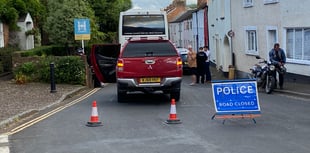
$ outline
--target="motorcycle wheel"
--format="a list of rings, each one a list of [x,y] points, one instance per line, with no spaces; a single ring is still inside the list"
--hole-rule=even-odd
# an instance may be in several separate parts
[[[275,85],[276,81],[274,77],[270,76],[269,77],[266,81],[265,92],[268,94],[272,93],[272,92],[275,87]]]

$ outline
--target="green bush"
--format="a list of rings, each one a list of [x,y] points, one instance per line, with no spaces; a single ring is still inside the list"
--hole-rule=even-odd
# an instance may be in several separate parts
[[[72,84],[80,84],[85,82],[85,67],[83,62],[79,56],[69,56],[65,58],[61,58],[57,61],[56,66],[55,72],[56,82],[64,82]]]
[[[30,82],[38,80],[38,76],[37,65],[32,62],[25,62],[27,63],[23,63],[21,66],[17,67],[14,71],[16,81],[17,80],[18,80],[19,76],[23,75],[26,76],[26,80],[24,81]]]
[[[26,82],[33,81],[38,81],[43,82],[50,83],[51,67],[51,63],[55,64],[54,65],[54,73],[55,83],[68,84],[78,84],[85,85],[85,69],[84,62],[82,61],[80,56],[67,56],[59,57],[53,56],[49,56],[47,57],[43,57],[40,61],[39,63],[35,63],[29,62],[23,64],[14,71],[16,81],[17,80],[22,76],[22,77],[27,79]]]
[[[44,58],[39,62],[38,66],[39,64],[38,70],[39,76],[39,80],[42,82],[50,82],[50,63],[54,63],[56,59],[54,56],[49,56]]]

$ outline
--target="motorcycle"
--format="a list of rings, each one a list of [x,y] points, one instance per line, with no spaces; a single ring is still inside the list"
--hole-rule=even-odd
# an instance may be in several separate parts
[[[274,76],[276,72],[276,66],[272,64],[265,59],[261,58],[260,56],[256,56],[256,59],[262,59],[262,61],[260,61],[251,68],[250,69],[251,73],[249,74],[249,78],[252,79],[256,79],[257,83],[257,87],[264,89],[267,94],[270,94],[275,89],[276,85],[276,80],[274,77]]]

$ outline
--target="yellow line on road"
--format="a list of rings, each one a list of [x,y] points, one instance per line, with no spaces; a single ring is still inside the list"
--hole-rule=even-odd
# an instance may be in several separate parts
[[[80,102],[90,96],[95,93],[102,88],[94,88],[94,89],[84,95],[73,101],[65,105],[59,107],[44,114],[25,123],[11,130],[9,130],[11,131],[5,134],[7,135],[11,135],[19,132],[41,121],[65,109],[75,104]]]

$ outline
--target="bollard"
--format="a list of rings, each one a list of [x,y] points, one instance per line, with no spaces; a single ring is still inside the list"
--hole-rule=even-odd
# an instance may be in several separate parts
[[[54,76],[54,63],[50,63],[50,77],[51,87],[51,91],[49,92],[53,93],[57,92],[56,89],[55,81]]]
[[[228,76],[229,80],[234,80],[235,78],[235,67],[233,65],[229,65],[229,78]]]

